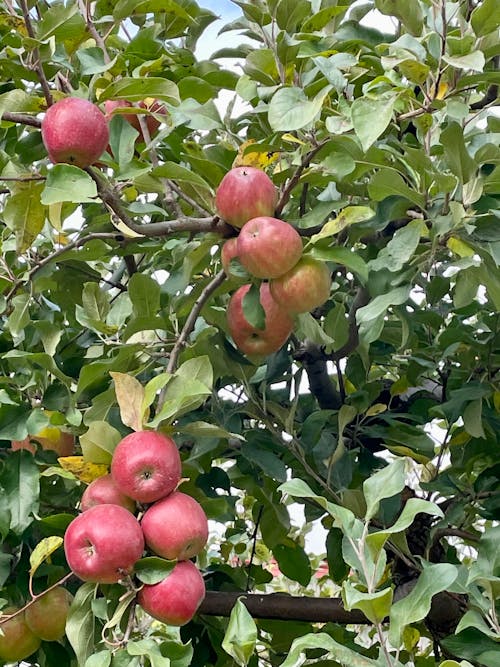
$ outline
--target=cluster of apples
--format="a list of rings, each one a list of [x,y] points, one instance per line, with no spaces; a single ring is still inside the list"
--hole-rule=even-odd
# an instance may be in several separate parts
[[[260,302],[265,314],[265,328],[257,328],[250,323],[245,315],[244,299],[251,287],[251,283],[240,286],[231,297],[227,313],[228,327],[234,342],[241,351],[249,356],[266,356],[278,350],[287,340],[293,329],[295,315],[312,311],[325,303],[330,294],[331,276],[326,264],[303,253],[303,247],[300,235],[292,225],[273,216],[278,200],[278,191],[265,172],[255,167],[242,166],[231,169],[221,180],[216,193],[216,207],[221,218],[229,224],[240,230],[238,236],[228,239],[222,247],[221,256],[223,267],[228,275],[232,274],[231,262],[236,259],[252,277],[262,281],[259,287]]]
[[[54,163],[66,163],[85,168],[95,163],[109,147],[109,123],[116,109],[135,108],[129,100],[108,100],[104,102],[105,113],[95,104],[83,98],[67,97],[58,101],[49,107],[41,123],[42,138],[50,160]],[[158,130],[160,123],[151,113],[165,113],[165,107],[156,100],[140,101],[136,108],[149,111],[146,120],[147,129],[150,137]],[[125,113],[124,117],[139,133],[138,139],[144,141],[141,125],[137,113]]]
[[[23,660],[39,649],[42,641],[58,641],[64,636],[66,621],[72,598],[71,594],[61,586],[57,586],[40,595],[22,611],[17,607],[8,607],[2,610],[2,616],[13,616],[0,625],[2,632],[0,636],[0,661],[9,663]]]
[[[168,575],[158,583],[144,584],[137,594],[138,604],[151,616],[170,625],[184,625],[192,618],[205,596],[205,585],[201,574],[192,560],[201,550],[208,540],[208,520],[200,504],[194,498],[176,489],[181,481],[181,460],[176,444],[171,438],[154,431],[137,431],[126,436],[119,442],[113,454],[110,474],[95,480],[86,488],[81,501],[81,513],[69,524],[64,537],[64,547],[67,561],[74,574],[84,581],[106,584],[122,581],[133,574],[135,564],[142,558],[146,547],[151,553],[176,563]],[[140,520],[135,516],[138,503],[144,511]]]

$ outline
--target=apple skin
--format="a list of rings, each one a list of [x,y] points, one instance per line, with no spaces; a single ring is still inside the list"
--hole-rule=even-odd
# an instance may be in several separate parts
[[[80,509],[83,513],[95,505],[104,504],[112,504],[121,506],[134,514],[136,510],[136,505],[135,501],[124,494],[117,488],[112,476],[108,474],[94,480],[88,485],[83,493],[80,504]]]
[[[116,485],[120,491],[137,502],[144,503],[152,503],[169,494],[174,490],[180,481],[182,470],[180,455],[175,442],[170,438],[160,433],[152,431],[137,431],[126,436],[116,445],[111,464],[111,474]]]
[[[23,660],[38,650],[41,644],[41,639],[31,631],[26,622],[25,613],[22,613],[17,616],[7,621],[0,626],[4,634],[0,636],[0,660],[2,663],[14,663]],[[9,615],[19,610],[13,606],[2,609],[2,615]]]
[[[181,626],[190,621],[193,617],[205,596],[205,585],[201,574],[195,564],[190,560],[178,562],[166,578],[156,584],[143,586],[137,597],[139,605],[152,617],[168,625]]]
[[[67,617],[73,596],[63,587],[56,587],[37,599],[26,609],[25,613],[26,623],[33,633],[45,641],[57,641],[64,636]]]
[[[303,248],[301,238],[297,231],[288,223],[279,219],[267,216],[261,216],[249,220],[242,228],[237,238],[237,247],[238,257],[241,263],[250,274],[258,278],[276,278],[290,270],[298,261],[301,257]]]
[[[208,539],[208,520],[202,507],[193,497],[179,491],[174,492],[150,506],[146,511],[141,521],[146,544],[151,551],[166,559],[183,561],[191,559],[202,550]]]
[[[221,249],[221,261],[224,271],[228,277],[235,275],[231,271],[230,265],[232,260],[238,257],[237,242],[237,237],[233,237],[226,240]]]
[[[162,103],[158,100],[142,101],[135,107],[129,100],[106,100],[104,106],[106,117],[109,123],[113,115],[113,111],[118,108],[137,108],[146,109],[153,113],[162,114],[166,114],[166,109]],[[139,132],[138,140],[145,140],[142,132],[142,128],[139,119],[139,114],[135,113],[123,113],[123,117]],[[150,138],[157,132],[161,124],[158,119],[151,115],[140,114],[145,120]]]
[[[142,556],[144,549],[144,537],[139,523],[132,513],[120,506],[109,504],[99,504],[79,515],[69,524],[64,537],[64,549],[69,567],[81,580],[98,583],[115,583],[132,572],[134,565]]]
[[[42,139],[52,163],[68,163],[83,168],[87,167],[96,162],[105,150],[109,141],[109,131],[106,117],[96,105],[87,100],[74,97],[67,97],[49,107],[41,124]]]
[[[290,335],[293,329],[293,320],[288,312],[283,309],[272,297],[268,283],[262,283],[260,287],[260,301],[265,313],[265,329],[257,329],[248,322],[243,311],[243,298],[250,288],[249,284],[244,285],[234,292],[228,305],[227,316],[229,331],[237,347],[245,354],[250,357],[255,356],[266,356],[280,349]]]
[[[217,189],[215,202],[217,211],[222,219],[229,224],[240,229],[248,220],[260,216],[272,216],[278,202],[278,190],[265,172],[257,168],[248,166],[234,167],[225,174]]]
[[[280,277],[270,281],[270,290],[273,297],[281,306],[293,314],[309,312],[319,307],[325,303],[330,295],[331,281],[330,271],[324,262],[308,257],[302,257],[294,267]]]

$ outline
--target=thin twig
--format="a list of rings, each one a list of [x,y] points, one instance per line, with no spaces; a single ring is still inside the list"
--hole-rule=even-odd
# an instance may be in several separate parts
[[[249,592],[250,588],[251,576],[251,572],[256,552],[256,546],[259,527],[261,519],[263,512],[263,505],[260,505],[257,516],[253,533],[251,538],[252,542],[252,548],[250,558],[248,565],[247,578],[246,588],[246,592]]]
[[[87,28],[94,39],[98,47],[102,50],[103,54],[104,62],[108,64],[111,60],[109,55],[104,41],[102,37],[97,30],[93,22],[90,10],[90,3],[87,3],[86,0],[78,0],[80,12],[86,23]]]
[[[0,614],[0,626],[4,624],[13,618],[21,614],[28,608],[32,605],[40,598],[52,590],[64,584],[67,580],[73,576],[73,572],[70,572],[63,577],[55,583],[50,586],[41,593],[35,595],[32,593],[32,598],[23,606],[19,609],[12,613],[4,616]]]
[[[304,171],[310,164],[313,159],[328,141],[326,140],[316,146],[304,156],[301,164],[288,182],[281,195],[275,210],[275,214],[278,218],[289,200],[293,190],[299,182]]]
[[[35,62],[33,66],[38,75],[39,80],[41,85],[48,108],[53,104],[53,97],[44,71],[41,62],[39,49],[35,46],[33,49],[33,55],[35,59]],[[23,14],[25,26],[30,38],[36,39],[36,35],[31,20],[28,5],[26,0],[20,0],[19,3]]]

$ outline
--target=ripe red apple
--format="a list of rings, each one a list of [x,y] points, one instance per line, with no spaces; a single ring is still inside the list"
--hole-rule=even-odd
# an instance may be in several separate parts
[[[67,97],[49,107],[41,124],[42,140],[48,152],[50,160],[55,163],[69,163],[84,168],[96,162],[108,146],[109,136],[108,125],[105,116],[97,106],[88,100],[74,97]]]
[[[150,139],[157,132],[161,124],[159,120],[152,115],[148,114],[126,114],[125,117],[130,124],[138,131],[139,131],[141,140],[144,141],[141,124],[139,118],[141,117],[145,119]],[[148,99],[140,102],[139,101],[138,108],[147,110],[153,114],[166,114],[166,109],[160,101],[153,99]]]
[[[175,489],[181,478],[181,459],[175,442],[170,438],[160,433],[152,431],[138,431],[128,435],[120,441],[114,451],[111,466],[111,474],[116,485],[121,492],[140,503],[152,503],[169,494]]]
[[[115,583],[131,572],[136,561],[140,559],[144,550],[144,539],[141,527],[134,515],[120,505],[102,504],[94,506],[78,516],[69,524],[64,537],[64,546],[67,562],[74,574],[84,581],[99,583]]]
[[[237,244],[237,237],[232,237],[227,240],[223,245],[221,251],[221,262],[224,270],[227,276],[231,276],[232,274],[230,265],[232,260],[238,257]]]
[[[64,637],[67,618],[72,599],[72,595],[62,586],[50,590],[42,596],[38,598],[26,609],[25,614],[26,622],[33,633],[45,641],[56,641]]]
[[[147,546],[156,554],[170,560],[177,560],[182,561],[191,559],[199,553],[205,545],[208,539],[208,521],[204,511],[199,503],[192,497],[179,491],[174,492],[151,505],[142,518],[141,524]]]
[[[1,625],[0,626],[3,634],[0,634],[0,660],[2,663],[15,663],[26,658],[36,651],[40,648],[41,638],[34,634],[26,623],[24,611]],[[7,607],[2,610],[2,615],[9,615],[18,610],[14,607]]]
[[[227,318],[230,333],[237,347],[245,354],[249,356],[266,356],[280,349],[292,332],[293,326],[293,321],[290,315],[272,297],[268,283],[262,283],[260,287],[260,302],[265,313],[265,329],[258,329],[249,323],[244,314],[243,307],[243,298],[250,288],[249,284],[244,285],[234,292],[228,305]]]
[[[240,228],[249,220],[258,216],[273,216],[278,200],[278,190],[265,172],[257,168],[248,166],[242,166],[231,169],[222,179],[217,189],[215,202],[217,210],[221,218],[231,225]]]
[[[275,278],[285,273],[295,265],[302,255],[302,241],[300,235],[289,223],[273,217],[262,216],[251,219],[243,226],[237,239],[237,250],[239,260],[249,273],[258,278]]]
[[[180,626],[191,620],[205,596],[205,585],[201,574],[194,563],[190,560],[178,562],[168,576],[157,584],[146,585],[138,592],[138,603],[149,615],[158,620],[169,625]]]
[[[331,275],[325,263],[310,257],[302,257],[296,265],[283,275],[270,281],[270,290],[273,297],[279,304],[289,312],[295,314],[308,312],[324,304],[329,297],[331,285]]]
[[[124,494],[117,488],[112,476],[108,474],[93,480],[86,488],[82,496],[80,506],[81,511],[84,512],[96,505],[103,504],[112,504],[121,506],[133,513],[136,511],[136,506],[135,501]]]

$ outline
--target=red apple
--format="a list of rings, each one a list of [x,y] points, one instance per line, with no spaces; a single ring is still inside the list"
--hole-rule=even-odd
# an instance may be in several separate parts
[[[0,626],[3,634],[0,634],[0,661],[7,663],[14,663],[21,661],[37,651],[41,643],[41,639],[31,631],[26,622],[24,611],[1,625]],[[7,607],[2,610],[2,615],[9,615],[18,610],[14,607]]]
[[[120,441],[114,451],[111,466],[111,474],[116,485],[121,492],[140,503],[152,503],[169,494],[175,489],[181,478],[181,459],[175,442],[170,438],[160,433],[152,431],[138,431],[128,435]]]
[[[35,455],[37,447],[31,441],[29,436],[28,436],[22,440],[15,440],[11,441],[11,448],[13,451],[22,450],[26,450]]]
[[[78,516],[69,524],[64,537],[64,546],[67,562],[74,574],[84,581],[99,583],[115,583],[132,572],[135,562],[141,558],[144,550],[144,539],[141,527],[134,515],[124,508],[117,505],[102,504],[94,506]]]
[[[296,229],[288,223],[273,217],[263,216],[251,219],[243,226],[237,239],[237,250],[239,260],[249,273],[258,278],[276,278],[290,270],[302,256],[302,240]]]
[[[331,275],[325,263],[310,257],[302,257],[295,266],[286,273],[270,282],[270,290],[273,297],[279,304],[289,312],[293,314],[308,312],[324,304],[329,297],[331,285]]]
[[[64,587],[56,587],[35,600],[25,611],[26,622],[33,633],[45,641],[56,641],[64,637],[67,618],[72,599],[72,595]]]
[[[90,101],[74,97],[67,97],[49,107],[41,124],[42,140],[48,152],[50,160],[55,163],[69,163],[84,169],[95,162],[106,149],[109,139],[109,132],[106,118],[99,108]]]
[[[244,285],[234,292],[228,305],[227,318],[230,333],[237,347],[245,354],[249,356],[266,356],[280,349],[292,332],[293,326],[293,321],[291,317],[273,298],[267,283],[262,283],[260,287],[260,302],[265,313],[265,325],[264,329],[258,329],[251,325],[245,317],[243,309],[243,299],[250,288],[249,284]]]
[[[166,109],[160,101],[152,99],[140,101],[137,108],[149,110],[150,114],[126,114],[125,117],[130,124],[138,131],[139,131],[141,140],[145,140],[139,118],[142,117],[146,121],[146,125],[150,138],[154,136],[161,124],[160,121],[151,114],[166,114]]]
[[[234,237],[227,240],[223,245],[221,251],[221,262],[224,270],[227,276],[233,275],[231,271],[231,261],[238,257],[237,250],[237,237]]]
[[[177,560],[182,561],[191,559],[199,553],[205,545],[208,539],[208,521],[204,511],[199,503],[192,497],[179,491],[174,491],[173,493],[151,505],[142,518],[141,524],[147,546],[156,554],[170,560]]]
[[[136,511],[136,506],[135,501],[124,494],[117,488],[112,476],[108,474],[93,480],[87,487],[83,493],[81,500],[80,508],[83,513],[95,505],[104,504],[112,504],[121,506],[133,513]]]
[[[121,108],[127,108],[132,107],[132,103],[127,100],[106,100],[104,103],[104,108],[106,120],[109,122],[113,116],[115,109]]]
[[[278,202],[278,191],[271,180],[264,171],[254,167],[242,166],[231,169],[222,179],[217,189],[215,202],[217,210],[222,219],[233,226],[240,228],[249,220],[258,216],[272,216]]]
[[[149,615],[158,620],[169,625],[180,626],[191,620],[205,596],[205,585],[201,574],[194,563],[190,560],[178,562],[168,576],[157,584],[146,585],[138,592],[138,603]]]

